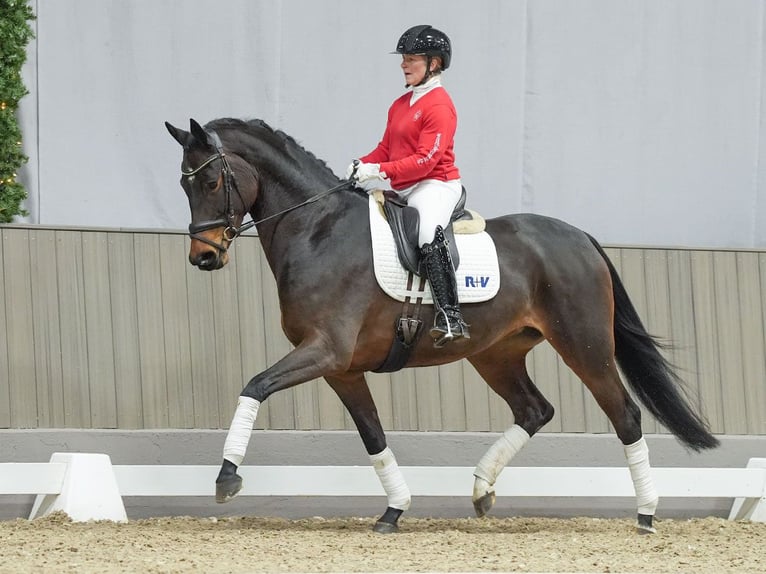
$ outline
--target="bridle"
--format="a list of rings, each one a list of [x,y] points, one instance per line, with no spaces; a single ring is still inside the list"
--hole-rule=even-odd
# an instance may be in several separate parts
[[[236,238],[246,231],[259,224],[314,202],[336,191],[352,186],[354,181],[344,180],[339,184],[300,203],[258,220],[251,220],[237,227],[234,223],[235,217],[232,201],[232,188],[236,191],[244,210],[247,209],[237,184],[236,179],[223,150],[220,138],[214,130],[206,130],[216,151],[199,166],[191,171],[180,170],[184,177],[192,177],[216,160],[220,160],[226,204],[225,216],[214,220],[210,220],[189,224],[189,236],[213,247],[224,253],[228,250],[227,246],[204,237],[199,233],[224,226],[223,239],[231,244]]]
[[[199,233],[212,229],[224,226],[223,238],[230,243],[243,232],[255,225],[252,221],[238,227],[234,226],[235,216],[232,200],[232,188],[237,192],[244,209],[245,204],[237,185],[235,177],[223,150],[221,140],[216,132],[209,130],[207,132],[215,148],[216,152],[195,169],[189,171],[181,170],[183,177],[192,177],[216,160],[221,160],[221,175],[223,182],[226,206],[225,217],[189,224],[189,236],[197,240],[216,248],[223,253],[228,250],[227,246],[204,237]]]

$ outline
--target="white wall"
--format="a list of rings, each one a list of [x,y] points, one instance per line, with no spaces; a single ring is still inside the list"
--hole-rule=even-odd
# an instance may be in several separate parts
[[[181,150],[165,131],[164,120],[186,127],[189,116],[203,122],[222,116],[259,117],[294,136],[341,175],[349,160],[368,151],[376,144],[384,128],[387,106],[403,89],[398,57],[390,54],[402,30],[416,23],[430,23],[450,34],[454,48],[453,65],[443,78],[458,107],[457,155],[471,206],[490,217],[517,211],[534,211],[570,221],[610,244],[715,247],[766,247],[766,162],[761,162],[764,0],[486,0],[479,2],[436,0],[374,2],[358,0],[35,0],[37,40],[30,45],[25,77],[32,93],[22,103],[21,118],[30,162],[21,175],[30,192],[31,221],[43,224],[140,228],[186,228],[189,212],[177,181]]]

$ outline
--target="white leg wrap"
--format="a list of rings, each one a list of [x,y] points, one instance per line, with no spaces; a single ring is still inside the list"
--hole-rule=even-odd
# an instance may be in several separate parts
[[[482,479],[491,485],[494,484],[500,473],[511,460],[524,446],[530,437],[526,431],[518,425],[514,424],[512,427],[505,431],[501,437],[492,445],[478,463],[474,473],[476,477]]]
[[[393,453],[388,446],[383,451],[374,455],[370,455],[371,462],[387,495],[389,507],[401,510],[406,510],[410,507],[411,497],[409,489],[399,468]]]
[[[625,445],[624,449],[635,491],[637,500],[638,513],[648,515],[654,515],[658,504],[658,495],[653,483],[649,461],[649,450],[643,436],[641,439],[630,445]]]
[[[242,463],[256,418],[260,402],[252,398],[240,396],[238,400],[238,404],[224,444],[223,454],[223,458],[238,466]]]

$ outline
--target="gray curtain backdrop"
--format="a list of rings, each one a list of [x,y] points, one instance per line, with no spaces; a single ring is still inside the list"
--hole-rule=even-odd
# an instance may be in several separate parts
[[[371,150],[383,132],[388,104],[404,90],[398,55],[389,55],[403,29],[427,22],[447,32],[454,44],[453,65],[443,77],[459,111],[456,153],[471,207],[489,216],[528,210],[568,220],[609,244],[739,248],[766,247],[766,176],[763,152],[764,0],[488,0],[477,2],[450,0],[389,1],[333,0],[31,0],[39,18],[24,75],[31,92],[21,105],[25,149],[31,160],[20,175],[29,189],[29,221],[47,225],[182,229],[188,224],[188,210],[179,183],[180,148],[165,132],[164,121],[187,127],[190,116],[204,123],[217,117],[261,118],[293,136],[341,175],[349,160]]]

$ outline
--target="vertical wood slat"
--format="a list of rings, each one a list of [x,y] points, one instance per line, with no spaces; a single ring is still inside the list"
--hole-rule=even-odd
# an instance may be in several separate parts
[[[438,431],[442,430],[441,406],[441,393],[439,375],[439,367],[434,366],[415,369],[415,374],[417,402],[418,407],[417,414],[418,425],[416,430],[431,431]]]
[[[218,397],[218,419],[220,424],[228,426],[243,385],[241,378],[242,374],[242,356],[239,338],[240,325],[238,299],[236,295],[236,270],[231,264],[211,275],[213,294],[212,306],[213,320],[209,326],[214,332],[214,349],[217,367],[216,376],[209,384],[216,386]],[[210,274],[203,271],[196,272]]]
[[[55,232],[51,230],[42,230],[38,232],[31,232],[29,237],[32,278],[32,320],[34,328],[34,372],[37,383],[38,417],[38,427],[60,428],[65,426],[60,311],[56,267],[56,241]]]
[[[746,428],[744,432],[748,434],[766,434],[766,383],[766,353],[765,314],[766,296],[762,296],[761,266],[758,253],[736,253],[737,275],[740,279],[738,298],[740,305],[739,313],[742,335],[741,354],[743,373],[743,398],[746,409]],[[766,263],[766,256],[759,257]]]
[[[138,326],[136,292],[134,243],[132,233],[111,233],[108,240],[109,276],[114,349],[114,369],[118,427],[124,429],[143,428],[142,393],[140,375],[140,357],[138,340],[140,336]]]
[[[551,404],[554,408],[554,418],[542,429],[542,432],[561,432],[563,428],[562,417],[562,412],[567,409],[570,405],[562,405],[558,373],[559,367],[559,358],[547,342],[543,342],[533,349],[527,361],[533,364],[533,381],[539,390]]]
[[[648,310],[646,283],[646,275],[644,267],[644,251],[635,249],[621,249],[621,277],[631,300],[645,327],[650,330],[652,326],[647,324]],[[656,421],[649,411],[636,399],[641,409],[642,419],[642,425],[644,433],[652,433],[657,432],[658,428]]]
[[[406,369],[393,374],[391,376],[392,409],[393,413],[393,425],[392,430],[418,430],[418,398],[416,388],[415,369]]]
[[[62,364],[64,387],[65,425],[69,427],[91,428],[90,375],[88,368],[85,304],[82,249],[82,234],[77,232],[56,231],[56,245],[57,269],[61,324],[69,327],[66,337],[62,337]]]
[[[704,405],[701,404],[697,366],[697,348],[692,291],[691,253],[687,251],[676,251],[668,254],[668,275],[670,310],[670,324],[671,330],[669,334],[672,346],[671,361],[683,385],[684,392],[689,396],[693,407],[697,409],[704,415]]]
[[[716,292],[714,284],[713,254],[708,252],[693,252],[691,257],[692,271],[692,296],[694,303],[695,338],[697,343],[697,359],[698,385],[700,401],[705,405],[707,416],[712,428],[723,432],[724,424],[720,382],[722,378],[721,374],[716,319]]]
[[[228,425],[234,413],[237,397],[249,380],[257,374],[267,368],[265,345],[267,336],[264,323],[264,296],[262,286],[262,254],[258,238],[243,236],[236,242],[234,250],[229,250],[233,258],[229,265],[234,265],[236,276],[237,303],[240,315],[239,332],[240,337],[239,344],[241,359],[241,377],[236,383],[236,392],[222,399],[222,413],[226,413],[223,424]],[[268,426],[269,412],[269,400],[260,407],[254,427],[261,429]]]
[[[220,428],[221,424],[227,427],[236,406],[236,397],[228,398],[231,414],[223,422],[219,418],[218,367],[216,362],[214,321],[213,310],[215,303],[211,274],[201,271],[186,264],[185,271],[187,288],[192,380],[192,386],[194,397],[194,428]],[[186,251],[188,252],[190,240],[186,240]]]
[[[663,343],[669,342],[672,331],[669,289],[668,261],[666,251],[653,249],[644,251],[644,267],[647,305],[646,312],[646,321],[647,331]],[[652,432],[667,432],[665,428],[656,421]],[[671,353],[664,349],[659,349],[661,355],[668,360],[672,358]]]
[[[463,360],[461,363],[464,384],[463,387],[465,406],[465,415],[466,419],[465,430],[470,431],[482,431],[487,429],[487,422],[489,419],[489,388],[469,361]]]
[[[83,264],[84,288],[86,311],[85,315],[88,365],[91,414],[91,425],[95,428],[114,428],[118,426],[115,390],[113,330],[111,312],[111,304],[107,238],[105,234],[96,232],[82,232]]]
[[[743,435],[746,431],[746,414],[744,398],[744,387],[741,351],[741,338],[737,273],[736,268],[736,260],[731,253],[719,252],[713,254],[714,281],[716,300],[716,333],[720,353],[721,379],[717,381],[718,393],[723,403],[724,432]],[[725,393],[722,387],[724,380],[727,388]]]
[[[281,315],[278,301],[276,280],[272,274],[265,257],[263,257],[261,271],[264,300],[264,309],[263,318],[265,330],[268,334],[265,347],[267,368],[272,366],[285,356],[292,350],[292,346],[284,334],[281,324]],[[268,428],[277,429],[295,429],[294,402],[293,389],[287,389],[270,396],[268,400]]]
[[[27,351],[34,348],[33,322],[29,320],[32,308],[32,284],[29,254],[29,232],[25,230],[5,230],[3,239],[5,268],[5,290],[10,304],[6,304],[7,353],[10,426],[18,427],[35,427],[37,423],[37,396],[33,356]]]
[[[438,366],[438,373],[440,384],[440,396],[441,428],[446,431],[466,431],[465,383],[463,379],[463,369],[460,361],[454,363]]]
[[[168,425],[172,428],[193,428],[195,421],[193,385],[191,363],[191,350],[188,308],[188,296],[185,269],[188,264],[183,236],[163,234],[159,238],[162,317],[168,406]]]
[[[12,231],[4,228],[0,234],[0,269],[3,273],[0,277],[0,318],[0,428],[11,428],[10,401],[9,362],[9,351],[8,347],[9,337],[9,330],[6,319],[6,306],[8,299],[6,295],[5,279],[16,270],[11,268],[10,262],[6,263],[4,254],[5,246],[5,237]]]
[[[143,423],[145,428],[166,428],[169,422],[164,333],[162,321],[162,288],[160,267],[159,238],[156,234],[135,234],[134,239],[137,325],[140,333],[138,341]]]
[[[365,376],[372,396],[377,408],[379,418],[384,428],[393,428],[393,413],[391,379],[390,374],[380,373],[367,373]],[[338,398],[333,394],[335,403],[341,404]],[[323,386],[332,392],[327,385]]]

